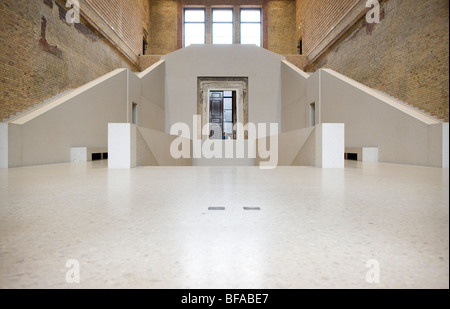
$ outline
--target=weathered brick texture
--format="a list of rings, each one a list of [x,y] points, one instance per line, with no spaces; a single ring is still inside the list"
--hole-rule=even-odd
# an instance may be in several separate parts
[[[448,121],[449,117],[449,0],[385,0],[380,4],[385,15],[380,24],[372,26],[368,25],[364,17],[357,23],[321,57],[308,69],[312,71],[322,68],[331,68],[373,88],[378,89],[426,111],[441,119]]]
[[[288,1],[282,1],[280,0],[276,1],[268,1],[267,7],[268,25],[268,49],[276,53],[283,54],[297,54],[297,46],[295,22],[295,1],[290,0]]]
[[[297,38],[303,37],[303,43],[304,53],[308,54],[331,32],[333,27],[340,21],[359,0],[296,0]]]
[[[118,36],[131,48],[136,55],[143,54],[143,40],[144,28],[148,33],[149,29],[149,0],[85,0],[113,29]]]
[[[65,9],[65,2],[34,0],[0,0],[0,9],[0,118],[5,118],[47,99],[69,88],[76,88],[117,68],[125,67],[137,71],[137,68],[132,65],[99,33],[83,20],[81,25],[67,24],[60,14],[60,8]],[[45,42],[42,38],[42,28],[43,16],[46,21]]]
[[[149,45],[150,54],[157,55],[163,55],[177,50],[177,31],[178,27],[177,23],[178,9],[178,2],[175,0],[152,0],[150,3],[150,30],[149,34],[150,38]]]

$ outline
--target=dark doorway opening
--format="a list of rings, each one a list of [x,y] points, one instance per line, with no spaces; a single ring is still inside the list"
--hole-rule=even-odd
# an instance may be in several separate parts
[[[222,90],[215,90],[210,92],[210,111],[209,115],[210,121],[210,139],[236,139],[236,131],[234,130],[234,126],[237,122],[236,104],[236,91]]]

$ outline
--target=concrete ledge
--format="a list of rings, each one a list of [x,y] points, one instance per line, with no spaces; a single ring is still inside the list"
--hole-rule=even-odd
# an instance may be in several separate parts
[[[378,158],[379,156],[379,151],[378,147],[348,147],[346,148],[345,149],[345,158],[347,159],[351,159],[351,155],[356,155],[356,159],[357,161],[366,162],[379,162]]]
[[[93,155],[94,153],[94,155],[98,154],[99,158],[98,157],[99,160],[108,158],[108,148],[100,147],[72,147],[71,150],[71,162],[88,162],[94,160]]]

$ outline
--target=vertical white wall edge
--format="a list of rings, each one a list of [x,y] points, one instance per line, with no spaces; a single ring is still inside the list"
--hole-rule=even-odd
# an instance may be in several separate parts
[[[442,168],[449,168],[449,123],[447,122],[442,124]]]
[[[6,123],[0,123],[0,168],[8,168],[8,124]]]
[[[345,161],[344,157],[345,149],[345,124],[337,123],[328,123],[324,124],[320,124],[316,126],[316,167],[323,168],[345,168]]]

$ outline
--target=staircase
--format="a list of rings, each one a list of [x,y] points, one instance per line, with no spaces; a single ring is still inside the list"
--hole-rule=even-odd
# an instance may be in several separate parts
[[[73,89],[68,89],[50,98],[31,107],[27,109],[10,116],[11,117],[3,119],[2,123],[7,123],[19,117],[28,113],[45,105],[73,91]]]
[[[411,104],[405,102],[395,97],[377,89],[374,88],[372,89],[379,93],[390,98],[390,99],[394,100],[399,103],[414,109],[419,112],[431,118],[440,122],[445,122],[445,120],[444,119],[440,119],[434,115]]]

